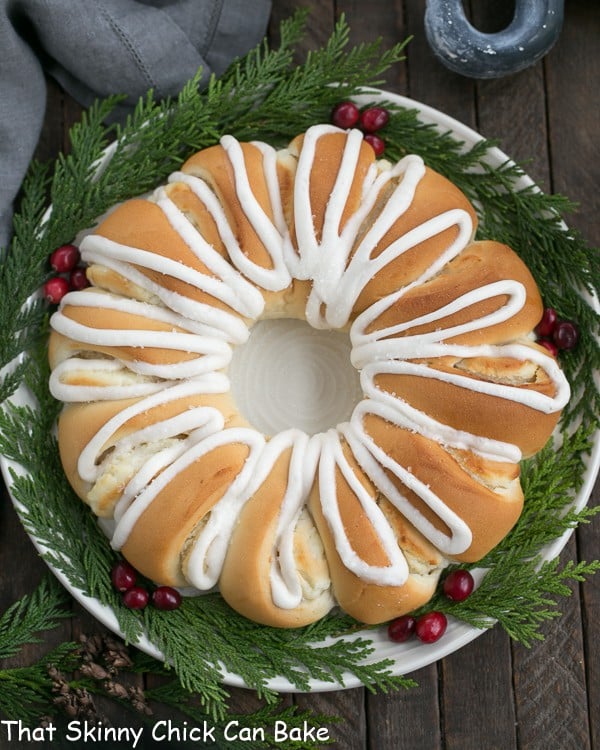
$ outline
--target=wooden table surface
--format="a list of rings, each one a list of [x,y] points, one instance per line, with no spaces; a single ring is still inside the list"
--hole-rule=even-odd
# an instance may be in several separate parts
[[[491,630],[450,657],[413,674],[419,687],[390,695],[372,695],[363,688],[286,698],[315,711],[342,717],[341,723],[329,725],[330,735],[343,750],[497,750],[523,749],[577,750],[600,749],[600,576],[595,576],[561,602],[562,617],[544,626],[545,640],[528,650],[513,644],[500,629]],[[423,0],[274,0],[272,30],[298,6],[309,6],[312,10],[304,49],[324,43],[340,13],[344,13],[352,31],[353,44],[380,36],[388,46],[413,34],[405,62],[389,73],[386,88],[439,109],[489,137],[499,139],[502,149],[520,162],[527,161],[527,171],[546,191],[561,192],[580,203],[580,210],[567,218],[592,244],[600,244],[600,208],[598,162],[600,4],[592,0],[568,0],[561,38],[544,60],[518,74],[498,80],[474,81],[449,72],[434,59],[423,32],[424,4]],[[35,586],[45,568],[22,529],[3,488],[0,524],[0,611]],[[50,80],[46,121],[37,155],[46,160],[67,147],[66,130],[79,117],[79,107]],[[72,618],[47,635],[41,646],[27,647],[19,659],[26,664],[53,645],[82,633],[102,632],[102,627],[74,603]],[[598,519],[574,535],[563,553],[564,559],[597,559],[600,555],[600,523]],[[512,4],[472,1],[475,22],[485,31],[501,28],[503,20],[485,7]],[[260,705],[252,692],[233,688],[232,707],[243,712]],[[41,744],[12,742],[7,748],[37,747]],[[598,503],[598,483],[590,503]]]

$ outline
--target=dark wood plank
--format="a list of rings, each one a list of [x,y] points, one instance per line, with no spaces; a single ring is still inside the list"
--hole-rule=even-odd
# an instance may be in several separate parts
[[[442,733],[438,698],[439,684],[438,669],[435,664],[416,671],[410,675],[417,682],[418,686],[404,691],[387,695],[367,695],[368,743],[368,750],[379,750],[386,748],[397,750],[431,750],[442,747]]]
[[[591,744],[594,749],[600,747],[600,649],[598,645],[600,641],[600,575],[599,574],[587,580],[581,588],[581,603],[583,615],[583,636],[585,655],[585,670],[587,689],[587,698],[589,709],[590,733]],[[598,559],[600,547],[600,519],[596,518],[593,523],[578,530],[577,535],[578,550],[580,559],[588,561]],[[600,480],[595,487],[590,500],[590,507],[600,506]]]
[[[337,16],[343,14],[350,28],[350,44],[370,43],[376,40],[380,40],[382,50],[388,49],[405,40],[407,36],[405,16],[403,4],[400,0],[371,0],[366,8],[364,0],[337,0],[336,4]],[[384,76],[384,82],[382,88],[400,94],[406,94],[407,86],[407,73],[406,64],[401,63],[392,67]]]
[[[0,479],[0,615],[24,595],[32,593],[48,570],[46,565],[36,553],[19,520],[4,485]],[[16,655],[0,661],[0,668],[7,669],[28,666],[35,663],[55,647],[64,642],[72,640],[72,625],[70,619],[62,619],[55,629],[44,632],[41,643],[24,645]],[[32,744],[25,740],[14,739],[10,741],[10,750],[30,750]],[[2,747],[6,736],[3,731],[0,743]],[[0,718],[6,717],[0,713]]]
[[[56,154],[64,149],[64,120],[62,116],[65,96],[63,91],[53,79],[46,78],[47,88],[46,115],[34,157],[42,161],[46,161],[55,158]]]
[[[513,159],[524,166],[529,176],[547,192],[550,188],[550,174],[548,162],[548,146],[546,122],[544,81],[543,66],[540,64],[509,77],[477,82],[477,128],[485,137],[497,140],[500,147]]]
[[[48,572],[47,566],[37,554],[18,517],[3,483],[0,482],[1,493],[0,498],[0,614],[24,595],[32,592]],[[72,640],[71,622],[67,619],[61,621],[58,627],[44,635],[44,643],[25,646],[19,655],[3,662],[4,667],[20,666],[36,660],[39,656],[65,640]]]
[[[361,688],[349,689],[351,690],[316,693],[311,695],[297,694],[293,696],[294,703],[301,708],[306,708],[318,714],[333,717],[338,717],[339,720],[325,724],[329,730],[329,738],[335,741],[337,747],[344,748],[344,750],[367,750],[367,720],[365,708],[365,691]],[[382,749],[386,745],[380,745]]]
[[[307,52],[325,44],[333,29],[335,18],[335,8],[333,0],[306,0],[302,3],[295,0],[278,0],[273,6],[269,26],[269,34],[274,44],[278,41],[278,29],[281,21],[291,17],[295,11],[301,8],[308,9],[309,13],[305,35],[298,47],[298,60],[304,59]]]
[[[540,648],[529,650],[515,646],[513,666],[519,746],[525,748],[549,747],[586,747],[588,715],[585,675],[582,668],[583,646],[581,635],[581,613],[579,599],[576,594],[572,599],[559,602],[564,615],[561,621],[550,623],[543,629],[547,636],[543,655]],[[549,157],[555,146],[548,141],[544,67],[554,67],[557,49],[547,56],[546,61],[508,78],[478,83],[478,124],[484,135],[501,137],[501,144],[510,156],[525,164],[528,172],[545,190],[552,189],[556,171],[551,174]],[[576,554],[572,545],[566,552],[567,558]],[[557,722],[558,715],[564,718]]]
[[[518,644],[514,649],[514,676],[520,747],[526,750],[535,750],[552,747],[576,750],[585,750],[590,747],[588,732],[589,719],[584,665],[581,612],[577,587],[573,586],[573,597],[559,600],[560,619],[547,622],[540,629],[546,640],[528,650]],[[563,554],[563,559],[572,559],[576,554],[574,538],[567,546]]]
[[[500,628],[496,627],[482,635],[467,647],[453,654],[442,662],[443,725],[447,750],[479,750],[484,747],[506,750],[517,747],[515,728],[515,716],[512,691],[510,645],[507,636]]]
[[[539,63],[515,74],[500,78],[476,81],[477,128],[484,136],[500,141],[500,146],[516,161],[525,165],[529,175],[545,189],[550,189],[543,64]],[[512,3],[501,3],[486,0],[482,2],[471,2],[471,19],[476,28],[488,33],[504,29],[511,20],[513,11]]]
[[[600,5],[582,0],[574,0],[568,4],[563,31],[557,44],[545,62],[547,85],[548,119],[553,189],[580,203],[580,209],[567,217],[569,224],[580,231],[593,246],[600,246],[600,197],[597,190],[600,180],[600,152],[597,139],[597,124],[600,117],[600,102],[594,88],[600,76],[600,59],[597,46],[600,30]],[[580,727],[581,734],[589,732],[591,747],[600,747],[600,599],[600,582],[597,575],[581,586],[584,664],[582,665],[579,651],[573,656],[572,669],[584,673],[586,680],[586,694],[580,696],[589,706],[589,727]],[[600,546],[600,524],[597,517],[591,524],[580,529],[577,534],[579,558],[586,560],[597,559]],[[597,505],[600,501],[600,486],[597,482],[590,504]],[[578,627],[574,634],[577,639],[581,637]],[[572,646],[565,633],[566,647]]]
[[[600,244],[600,212],[598,208],[598,186],[600,182],[600,149],[598,143],[598,123],[600,119],[600,99],[597,94],[597,85],[600,78],[600,56],[597,51],[600,37],[600,4],[579,0],[568,3],[564,28],[558,43],[546,59],[548,113],[551,159],[553,174],[553,189],[568,196],[581,205],[581,211],[569,218],[570,223],[582,231],[589,241],[596,245]]]

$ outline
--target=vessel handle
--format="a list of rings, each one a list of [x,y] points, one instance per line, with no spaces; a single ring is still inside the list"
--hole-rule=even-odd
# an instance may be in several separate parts
[[[430,45],[437,58],[449,69],[464,76],[483,79],[500,77],[517,72],[535,63],[547,53],[559,37],[564,17],[564,0],[516,0],[514,16],[510,24],[502,31],[491,33],[480,32],[466,18],[461,0],[426,0],[425,30]]]

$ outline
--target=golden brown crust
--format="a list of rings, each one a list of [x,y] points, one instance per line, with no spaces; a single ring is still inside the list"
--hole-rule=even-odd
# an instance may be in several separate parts
[[[344,452],[352,467],[354,473],[371,495],[373,502],[379,502],[385,509],[385,513],[400,544],[407,553],[420,563],[416,569],[414,564],[406,583],[401,586],[378,585],[364,581],[346,567],[338,552],[332,531],[323,513],[320,499],[319,482],[315,483],[309,502],[309,507],[325,548],[333,588],[337,602],[343,610],[358,620],[370,624],[378,624],[411,611],[426,603],[433,595],[443,564],[443,557],[384,499],[379,497],[377,492],[346,447]],[[360,558],[370,565],[384,566],[389,565],[389,560],[378,537],[354,492],[338,469],[336,473],[336,487],[339,509],[346,535],[352,548]]]
[[[277,627],[298,627],[306,625],[323,617],[334,606],[327,564],[319,537],[309,517],[304,518],[295,528],[294,549],[297,569],[304,593],[300,604],[292,608],[279,607],[274,603],[271,582],[271,565],[276,552],[277,527],[283,499],[288,486],[290,451],[286,451],[277,461],[267,479],[244,507],[240,515],[230,544],[219,584],[220,590],[225,599],[235,610],[257,622]]]
[[[180,182],[172,182],[165,187],[165,192],[170,199],[198,231],[206,242],[223,257],[227,258],[228,254],[214,218],[205,205],[189,186]]]
[[[215,276],[196,256],[173,227],[159,206],[150,200],[132,199],[117,207],[96,229],[97,234],[115,242],[173,260],[182,265],[209,277]],[[133,268],[147,278],[150,283],[195,301],[235,314],[231,308],[213,296],[180,279],[150,268],[132,264]],[[189,214],[193,212],[194,222],[202,225],[202,235],[206,235],[207,241],[216,242],[215,249],[224,255],[224,248],[221,242],[216,239],[218,235],[213,219],[186,186],[170,187],[174,197],[179,196],[179,201]],[[122,289],[127,290],[127,281]],[[126,296],[136,296],[126,292]]]
[[[92,286],[105,291],[128,298],[153,304],[159,303],[158,297],[148,290],[126,278],[114,270],[102,265],[93,263],[86,268],[86,276]]]
[[[494,283],[510,279],[523,285],[525,292],[525,305],[505,321],[461,333],[447,339],[446,343],[469,345],[505,343],[529,334],[542,317],[543,305],[537,286],[529,270],[513,250],[503,244],[491,241],[478,241],[470,244],[437,275],[406,293],[369,325],[367,332],[380,330],[413,320],[441,309],[473,290]],[[470,305],[445,317],[407,329],[400,335],[417,335],[439,329],[447,329],[495,312],[507,302],[506,295],[498,295]]]
[[[228,222],[243,252],[255,263],[265,268],[272,268],[272,262],[263,244],[241,205],[236,188],[234,172],[225,148],[219,144],[198,152],[185,162],[181,169],[184,173],[200,177],[208,183],[217,196],[227,216]],[[259,148],[249,143],[242,143],[241,146],[253,194],[266,215],[273,221],[273,213],[263,166],[263,155]]]
[[[115,346],[75,341],[53,331],[52,336],[56,338],[52,343],[53,352],[51,356],[61,358],[60,352],[66,350],[67,356],[82,352],[92,352],[105,355],[123,361],[130,362],[139,361],[154,365],[163,365],[189,361],[196,358],[197,354],[180,350],[157,347],[122,346],[118,342],[118,334],[115,334]],[[89,328],[108,329],[116,331],[148,331],[172,333],[189,333],[180,327],[144,316],[100,306],[75,306],[65,305],[61,311],[66,317]]]
[[[317,241],[321,240],[327,205],[337,177],[347,139],[347,133],[328,133],[317,141],[309,188],[309,198],[312,210],[314,228]],[[363,197],[362,190],[365,176],[375,160],[374,150],[366,143],[362,143],[353,179],[348,191],[348,197],[340,219],[338,231],[342,231],[348,220],[359,207]],[[299,136],[290,143],[289,150],[293,153],[301,154],[305,136]],[[297,243],[292,213],[290,224],[290,232],[293,244],[297,247]]]
[[[242,252],[254,263],[264,268],[272,269],[272,262],[268,252],[241,204],[236,188],[233,169],[225,148],[220,144],[199,152],[188,159],[180,169],[183,173],[200,178],[208,184],[217,197]],[[253,194],[268,220],[275,224],[275,214],[269,192],[262,151],[252,143],[242,143],[241,147]],[[277,152],[276,169],[284,218],[290,218],[292,211],[292,188],[297,159],[290,149]],[[297,305],[308,293],[295,281],[287,288],[277,292],[260,289],[263,295],[268,316],[275,317],[278,309],[287,308],[287,315],[294,314]],[[187,210],[186,214],[205,239],[212,245],[215,228],[214,219],[208,213],[199,199],[204,211],[203,215],[195,208]],[[174,183],[167,188],[171,198],[181,207],[180,199],[172,191],[182,189],[180,183]],[[227,250],[222,246],[221,252],[227,257]]]
[[[461,209],[470,215],[474,232],[477,225],[477,216],[472,206],[463,193],[444,177],[427,167],[425,175],[416,188],[414,199],[408,209],[400,215],[375,248],[371,257],[375,258],[394,242],[411,230],[447,211]],[[358,314],[376,301],[418,279],[441,255],[454,241],[458,235],[458,227],[452,226],[415,245],[388,264],[369,281],[359,296],[354,307],[354,313]]]
[[[134,567],[151,580],[174,586],[184,586],[188,583],[182,572],[184,550],[190,543],[198,526],[211,510],[221,499],[243,467],[250,453],[246,444],[233,443],[221,446],[200,457],[176,475],[165,489],[158,494],[136,522],[122,549],[123,555]]]
[[[375,383],[378,388],[395,396],[444,425],[481,437],[516,445],[526,457],[540,450],[546,444],[558,421],[560,413],[545,414],[518,401],[488,394],[469,388],[469,383],[486,382],[504,383],[525,391],[534,391],[552,398],[555,394],[554,386],[543,369],[531,363],[512,359],[502,363],[497,360],[481,362],[476,360],[445,357],[425,363],[430,369],[432,378],[409,374],[380,374],[375,377]],[[466,379],[466,387],[434,378],[436,373],[459,375]]]
[[[92,439],[102,425],[112,417],[120,412],[134,400],[123,401],[113,402],[109,405],[103,402],[97,402],[83,405],[77,404],[69,404],[64,407],[60,415],[58,423],[58,443],[62,465],[69,482],[79,496],[87,502],[90,485],[81,478],[77,466],[81,452]]]
[[[116,504],[124,489],[139,467],[136,461],[136,451],[143,459],[156,452],[161,444],[160,439],[155,446],[133,447],[123,456],[116,456],[112,453],[116,444],[140,430],[198,407],[212,407],[222,414],[227,427],[247,425],[238,413],[229,394],[197,394],[165,402],[153,408],[143,410],[125,421],[108,436],[103,445],[99,446],[97,462],[100,470],[99,476],[93,484],[83,480],[79,473],[78,463],[81,453],[94,436],[115,416],[136,405],[141,400],[135,398],[122,400],[69,404],[62,410],[58,424],[58,440],[61,459],[66,476],[78,495],[89,504],[98,516],[111,518]]]
[[[395,461],[407,469],[436,495],[467,524],[472,533],[472,541],[468,549],[463,553],[456,555],[455,559],[466,562],[479,560],[502,540],[518,520],[523,507],[523,496],[518,477],[519,471],[518,465],[487,460],[470,453],[461,453],[457,451],[453,455],[436,442],[407,429],[400,428],[374,415],[369,415],[364,419],[366,431],[383,451]],[[428,508],[422,500],[396,477],[389,473],[389,478],[399,490],[433,525],[447,534],[447,527]]]

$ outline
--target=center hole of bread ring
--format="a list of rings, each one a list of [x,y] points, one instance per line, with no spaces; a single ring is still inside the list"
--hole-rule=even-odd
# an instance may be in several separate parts
[[[359,375],[350,362],[351,345],[348,335],[344,333],[314,329],[304,321],[293,319],[266,319],[255,324],[246,343],[236,348],[228,372],[231,382],[231,393],[240,412],[253,427],[269,436],[290,428],[300,429],[310,435],[325,431],[349,419],[354,407],[362,398]]]

